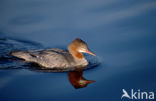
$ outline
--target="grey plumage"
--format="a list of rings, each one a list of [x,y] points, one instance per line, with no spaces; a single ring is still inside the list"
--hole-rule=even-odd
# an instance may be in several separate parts
[[[11,55],[12,55],[19,58],[24,59],[25,61],[38,63],[38,64],[47,68],[55,68],[53,67],[62,68],[66,68],[76,66],[83,66],[88,64],[88,62],[84,59],[77,59],[75,60],[69,52],[64,50],[58,49],[49,49],[45,50],[40,50],[28,51],[12,52]]]

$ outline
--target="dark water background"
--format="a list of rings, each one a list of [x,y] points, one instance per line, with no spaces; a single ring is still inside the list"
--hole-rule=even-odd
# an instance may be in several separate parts
[[[1,0],[0,7],[0,80],[0,101],[44,101],[62,101],[66,100],[71,101],[85,101],[83,100],[92,101],[121,101],[122,89],[129,91],[132,89],[144,91],[152,91],[156,92],[156,19],[156,0],[80,0],[76,1],[72,0]],[[88,85],[87,87],[79,89],[75,89],[69,82],[67,73],[48,73],[35,71],[28,68],[23,67],[23,63],[18,61],[10,59],[7,53],[13,50],[28,50],[46,48],[65,47],[77,37],[78,37],[84,40],[88,43],[90,49],[96,53],[102,64],[93,69],[87,70],[83,72],[83,76],[88,79],[96,81],[96,82]]]

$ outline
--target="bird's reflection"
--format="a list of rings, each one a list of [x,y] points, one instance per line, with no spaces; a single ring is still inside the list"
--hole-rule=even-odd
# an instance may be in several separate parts
[[[96,82],[97,81],[88,80],[83,77],[83,72],[85,69],[85,67],[77,67],[79,68],[74,67],[66,69],[55,69],[57,68],[53,69],[46,69],[42,67],[41,67],[37,64],[31,63],[23,66],[28,67],[29,67],[30,70],[41,72],[53,72],[51,73],[58,72],[68,72],[68,77],[69,81],[73,87],[77,89],[79,88],[88,87],[86,86],[90,83]]]
[[[79,71],[72,71],[68,73],[68,77],[70,82],[75,89],[76,87],[76,89],[85,87],[90,83],[96,82],[94,81],[88,80],[83,77],[83,71],[81,70]]]

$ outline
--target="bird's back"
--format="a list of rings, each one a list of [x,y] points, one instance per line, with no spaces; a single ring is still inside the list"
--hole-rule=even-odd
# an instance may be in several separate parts
[[[17,57],[20,58],[24,59],[25,61],[38,63],[39,64],[47,68],[52,68],[57,67],[64,68],[71,67],[74,63],[75,62],[71,54],[68,52],[64,50],[58,49],[49,49],[45,50],[41,50],[31,51],[12,52],[12,55]]]

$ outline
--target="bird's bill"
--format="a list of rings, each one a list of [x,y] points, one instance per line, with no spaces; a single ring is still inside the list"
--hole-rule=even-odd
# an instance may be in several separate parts
[[[97,55],[92,52],[88,50],[88,51],[85,52],[87,53],[95,56]]]
[[[90,80],[89,82],[89,80],[85,82],[90,83],[96,82],[97,81],[92,81]]]

